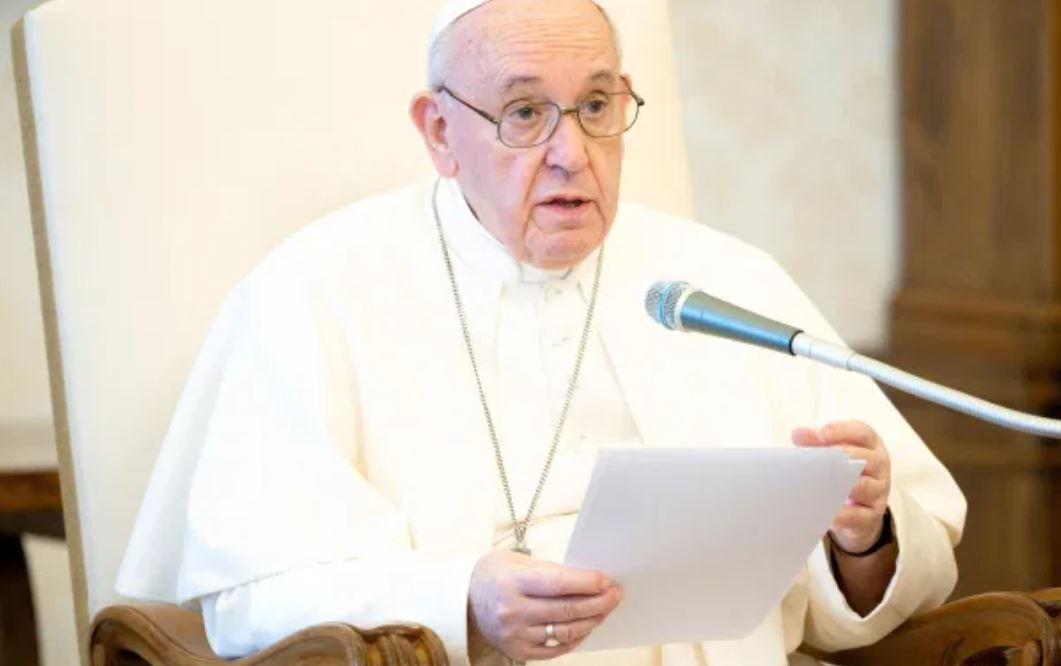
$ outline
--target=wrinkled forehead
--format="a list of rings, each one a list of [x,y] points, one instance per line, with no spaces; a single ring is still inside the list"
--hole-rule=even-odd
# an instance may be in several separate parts
[[[544,89],[554,86],[576,86],[591,82],[618,83],[620,66],[617,47],[611,26],[598,6],[590,0],[550,0],[542,2],[529,2],[525,0],[491,0],[463,17],[453,25],[454,75],[464,86],[473,86],[485,93],[505,93],[515,87]]]

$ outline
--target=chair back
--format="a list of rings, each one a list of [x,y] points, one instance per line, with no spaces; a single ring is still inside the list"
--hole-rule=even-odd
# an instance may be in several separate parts
[[[385,3],[361,0],[53,0],[28,13],[12,32],[35,239],[81,651],[84,656],[89,616],[116,600],[113,583],[156,455],[189,369],[224,296],[275,244],[306,223],[349,202],[430,174],[432,167],[406,112],[413,92],[424,85],[427,37],[439,0]],[[614,0],[605,3],[623,33],[626,62],[649,105],[628,141],[624,197],[686,216],[692,211],[666,3]]]

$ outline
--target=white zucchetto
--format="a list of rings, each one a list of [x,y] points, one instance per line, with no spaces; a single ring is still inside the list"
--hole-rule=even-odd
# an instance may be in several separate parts
[[[440,35],[451,25],[464,15],[485,4],[491,0],[445,0],[437,14],[428,44],[429,49],[433,46]],[[602,2],[595,2],[597,6],[603,9]]]
[[[437,13],[436,18],[429,42],[429,47],[434,45],[439,36],[451,25],[462,16],[491,0],[447,0]]]

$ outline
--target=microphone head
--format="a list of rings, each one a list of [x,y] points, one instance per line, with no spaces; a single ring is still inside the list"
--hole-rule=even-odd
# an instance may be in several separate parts
[[[678,310],[678,306],[688,292],[693,290],[688,283],[680,281],[660,281],[652,285],[646,294],[645,307],[648,314],[653,320],[671,330],[681,330],[680,314]]]

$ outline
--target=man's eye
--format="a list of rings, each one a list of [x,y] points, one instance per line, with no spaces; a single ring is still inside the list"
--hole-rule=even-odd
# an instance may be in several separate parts
[[[539,115],[539,111],[537,107],[530,105],[526,105],[516,107],[510,110],[508,114],[509,118],[515,121],[524,122],[530,122],[536,119]]]
[[[609,103],[607,99],[603,98],[594,99],[588,100],[582,104],[582,111],[591,115],[600,115],[606,111]]]

